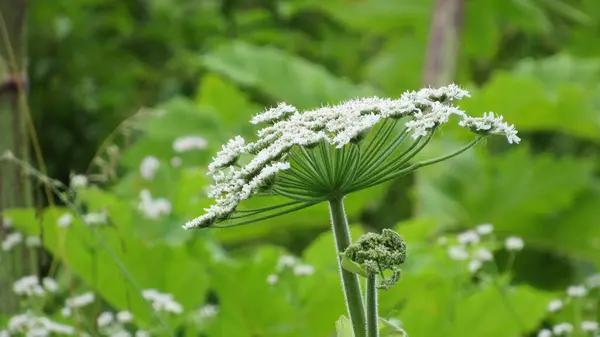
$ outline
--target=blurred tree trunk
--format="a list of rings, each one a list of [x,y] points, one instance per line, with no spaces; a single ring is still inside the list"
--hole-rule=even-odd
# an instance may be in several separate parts
[[[423,80],[424,86],[441,86],[449,84],[453,82],[455,78],[459,52],[461,33],[463,22],[465,0],[436,0],[433,12],[429,36]]]
[[[0,138],[0,156],[7,151],[11,151],[17,159],[28,161],[29,157],[29,147],[26,126],[26,87],[27,81],[26,71],[27,65],[26,42],[26,20],[27,0],[0,0]],[[23,174],[18,166],[12,163],[0,162],[0,214],[4,209],[32,206],[32,193],[29,179]],[[27,267],[27,250],[21,245],[10,253],[3,253],[0,269],[0,313],[10,313],[18,309],[18,303],[12,292],[12,281],[17,277],[21,276]],[[2,240],[10,230],[2,221],[0,216],[0,236]]]

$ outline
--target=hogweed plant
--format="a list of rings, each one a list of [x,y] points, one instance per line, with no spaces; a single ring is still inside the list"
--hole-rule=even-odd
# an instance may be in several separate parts
[[[369,308],[365,311],[358,274],[342,267],[342,260],[350,255],[361,258],[354,260],[368,280],[385,269],[392,269],[392,279],[399,277],[397,265],[405,259],[404,241],[387,231],[380,236],[369,236],[356,243],[360,246],[352,246],[348,223],[344,208],[343,200],[346,195],[381,184],[419,169],[451,158],[471,148],[488,135],[502,135],[512,144],[520,141],[514,126],[504,122],[502,117],[487,112],[481,117],[472,117],[452,103],[471,95],[455,84],[436,89],[430,88],[405,93],[396,99],[371,97],[350,100],[335,106],[327,106],[302,112],[290,105],[283,103],[252,118],[251,123],[265,125],[257,133],[258,140],[250,142],[239,136],[230,140],[216,156],[208,168],[208,173],[214,181],[207,194],[216,202],[206,209],[204,214],[184,225],[184,229],[239,226],[294,212],[324,202],[328,202],[340,269],[341,281],[355,337],[376,336],[377,330],[366,316],[377,312],[376,301],[366,301]],[[420,161],[413,160],[433,139],[437,130],[452,119],[458,119],[458,124],[475,134],[474,139],[455,151],[439,157]],[[285,202],[262,208],[247,209],[240,205],[244,200],[258,196],[273,196],[286,198]],[[372,259],[366,259],[362,254],[372,254],[367,250],[361,254],[362,245],[368,242],[380,248]],[[382,244],[385,236],[394,247]],[[371,279],[367,295],[374,290]],[[391,285],[388,281],[382,281],[382,287]]]

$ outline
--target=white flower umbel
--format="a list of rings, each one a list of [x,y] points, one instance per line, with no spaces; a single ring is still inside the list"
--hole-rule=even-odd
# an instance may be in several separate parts
[[[572,285],[567,288],[567,295],[571,297],[583,297],[587,295],[587,291],[588,292],[586,287],[582,285]]]
[[[97,318],[96,320],[98,327],[102,328],[106,327],[111,324],[114,320],[114,314],[111,312],[105,311],[107,312],[102,312]]]
[[[519,251],[523,249],[524,247],[524,242],[522,238],[518,237],[510,237],[506,239],[505,244],[505,248],[509,251]]]
[[[65,228],[70,226],[73,220],[73,216],[72,215],[68,213],[63,213],[57,220],[57,224],[60,228],[61,227]]]
[[[153,307],[157,311],[163,311],[172,313],[177,314],[181,314],[183,311],[183,307],[177,302],[173,298],[172,294],[161,293],[154,289],[148,289],[142,291],[142,295],[146,300],[150,301]]]
[[[553,335],[552,331],[547,329],[543,329],[538,332],[537,337],[552,337]]]
[[[457,246],[452,246],[448,248],[448,255],[452,260],[463,261],[467,259],[468,259],[469,255],[465,247],[461,245]]]
[[[98,212],[96,213],[88,213],[84,215],[83,214],[83,219],[84,223],[91,226],[94,225],[102,225],[107,224],[108,220],[107,215],[105,212]]]
[[[152,220],[156,220],[163,216],[171,213],[172,207],[170,201],[164,198],[153,199],[149,191],[145,189],[139,193],[140,200],[138,204],[138,210],[143,214],[145,218]]]
[[[75,175],[72,175],[71,178],[70,183],[70,187],[74,189],[85,188],[88,184],[88,180],[87,176],[79,174]]]
[[[76,332],[73,327],[55,322],[46,317],[34,315],[30,310],[25,313],[11,317],[8,323],[8,332],[13,335],[18,336],[38,337],[39,336],[57,336],[72,335]]]
[[[557,336],[565,336],[571,334],[573,331],[573,325],[569,323],[565,322],[564,323],[560,323],[556,325],[552,328],[553,333]]]
[[[19,232],[12,232],[14,233],[9,233],[5,238],[1,245],[3,251],[10,251],[16,246],[23,242],[23,235]]]
[[[476,231],[468,231],[466,232],[460,233],[457,237],[459,243],[465,245],[471,244],[474,245],[480,242],[480,238]]]
[[[160,166],[160,162],[156,157],[152,156],[146,156],[142,161],[139,168],[140,172],[140,174],[144,179],[148,180],[152,180]]]
[[[475,230],[477,233],[478,234],[482,236],[488,235],[492,233],[494,228],[492,224],[480,224],[482,225],[478,225]]]
[[[116,317],[118,322],[123,323],[128,323],[132,321],[133,320],[133,316],[131,312],[127,311],[121,311],[117,313]]]
[[[267,276],[267,280],[266,280],[269,285],[274,285],[278,282],[279,278],[278,275],[274,274],[270,274]]]
[[[313,110],[303,111],[284,103],[253,117],[250,122],[264,126],[257,133],[258,139],[254,142],[248,142],[238,135],[226,143],[209,164],[209,175],[215,180],[210,188],[209,196],[215,199],[215,203],[206,209],[203,215],[185,224],[184,228],[223,227],[246,224],[285,214],[377,185],[414,171],[419,168],[448,159],[465,151],[476,144],[487,134],[502,134],[512,143],[518,142],[515,129],[491,113],[479,118],[470,117],[464,111],[453,105],[454,101],[470,96],[467,91],[454,84],[440,88],[429,88],[405,93],[396,99],[374,97],[353,99],[334,106],[324,106]],[[453,117],[458,119],[460,125],[477,134],[471,142],[453,152],[440,157],[416,162],[411,161],[432,139],[436,130],[442,125],[450,121]],[[254,209],[244,209],[241,202],[256,195],[284,197],[290,200],[277,205]]]
[[[32,296],[41,296],[45,295],[44,289],[40,283],[37,275],[26,276],[21,278],[13,283],[13,292],[18,295],[31,297]]]
[[[72,308],[80,308],[88,305],[94,302],[95,298],[94,294],[91,292],[86,292],[86,293],[76,296],[67,299],[65,303],[65,307]]]
[[[293,270],[294,275],[299,276],[306,276],[314,274],[314,268],[312,265],[306,264],[299,264],[295,266]]]
[[[173,149],[177,152],[181,153],[182,152],[186,152],[192,150],[199,150],[206,149],[208,142],[203,137],[197,136],[185,136],[176,139],[173,143]]]
[[[549,312],[553,313],[559,311],[563,306],[563,301],[559,299],[554,300],[550,301],[547,308]]]
[[[581,324],[581,330],[585,332],[595,332],[599,330],[599,323],[594,321],[583,321]]]

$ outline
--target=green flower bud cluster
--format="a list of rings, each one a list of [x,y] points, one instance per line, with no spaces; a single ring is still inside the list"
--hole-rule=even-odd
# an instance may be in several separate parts
[[[381,234],[372,233],[368,233],[362,236],[354,243],[349,246],[342,255],[343,257],[344,268],[351,271],[366,277],[372,275],[381,275],[381,280],[377,287],[386,289],[396,283],[400,278],[400,272],[399,265],[405,262],[407,255],[407,249],[406,244],[402,236],[390,229],[384,229]],[[390,269],[393,273],[392,277],[385,278],[383,272]]]

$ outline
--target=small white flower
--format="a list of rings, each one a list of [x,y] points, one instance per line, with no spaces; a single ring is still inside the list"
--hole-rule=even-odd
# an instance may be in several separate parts
[[[23,296],[43,296],[45,293],[43,287],[40,285],[38,275],[31,275],[27,276],[21,278],[13,283],[13,292],[18,295]]]
[[[64,317],[70,317],[72,313],[72,311],[70,307],[66,306],[61,309],[61,315]]]
[[[554,300],[552,300],[548,305],[548,311],[553,313],[558,311],[563,308],[563,304],[562,300],[558,299]]]
[[[0,330],[0,337],[10,337],[10,333],[6,330]]]
[[[283,255],[278,258],[276,270],[280,271],[289,267],[293,267],[297,262],[296,258],[294,256],[288,255]]]
[[[587,289],[585,286],[581,285],[572,285],[567,288],[567,295],[571,297],[584,297],[586,294],[587,296]]]
[[[269,274],[267,278],[267,282],[269,285],[273,285],[277,283],[279,279],[279,277],[275,274]]]
[[[465,231],[467,232],[460,233],[457,238],[460,244],[464,245],[473,244],[473,245],[479,243],[480,239],[480,238],[476,231]]]
[[[295,266],[294,265],[293,274],[297,276],[306,276],[314,274],[314,268],[312,265],[306,264],[299,264]]]
[[[491,261],[493,259],[493,255],[492,252],[485,248],[479,248],[474,252],[473,257],[476,260],[483,262]]]
[[[28,236],[25,241],[27,247],[33,248],[36,247],[40,247],[41,245],[41,240],[39,236]]]
[[[118,321],[121,323],[128,323],[132,321],[133,319],[133,315],[128,311],[119,311],[116,316]]]
[[[71,297],[66,300],[65,305],[70,308],[80,308],[88,305],[94,302],[95,297],[93,293],[92,292],[88,292],[77,296]]]
[[[139,168],[140,172],[140,174],[144,179],[148,180],[152,180],[154,177],[160,165],[159,161],[156,157],[152,156],[146,156],[142,161]]]
[[[547,329],[542,329],[544,330],[540,330],[537,336],[538,337],[552,337],[552,331]]]
[[[596,332],[599,328],[599,323],[594,321],[583,321],[581,324],[581,329],[586,332]]]
[[[42,280],[42,283],[45,289],[49,292],[54,293],[57,291],[58,291],[58,286],[57,282],[53,279],[49,277],[47,277]]]
[[[150,334],[147,332],[143,330],[137,330],[135,334],[135,337],[150,337]]]
[[[469,272],[474,273],[475,273],[481,269],[483,265],[483,263],[479,260],[471,260],[468,265],[468,268]]]
[[[169,312],[177,314],[181,314],[183,311],[183,307],[179,303],[174,300],[172,295],[170,294],[161,293],[154,289],[142,290],[142,294],[145,299],[151,302],[154,309],[158,311],[162,311]]]
[[[7,235],[2,243],[2,250],[5,251],[11,251],[11,250],[22,242],[23,242],[23,235],[19,232],[12,232],[14,233],[10,233]]]
[[[102,312],[97,318],[97,324],[99,328],[105,327],[112,323],[114,320],[114,314],[111,312],[105,311],[107,312]]]
[[[267,122],[274,122],[282,119],[294,113],[298,112],[297,108],[282,102],[277,105],[277,107],[268,110],[253,117],[250,122],[253,124],[257,124]]]
[[[175,151],[180,153],[196,149],[206,149],[207,145],[207,141],[203,138],[198,136],[185,136],[176,139],[173,143],[173,148]]]
[[[153,199],[149,191],[145,189],[139,192],[140,201],[138,204],[138,210],[148,219],[152,220],[156,220],[163,216],[171,213],[172,207],[170,201],[164,198]]]
[[[88,184],[88,179],[85,175],[81,175],[79,174],[77,175],[73,175],[71,178],[70,183],[70,187],[74,189],[85,188]]]
[[[448,252],[449,257],[453,260],[456,260],[461,261],[466,260],[469,256],[468,252],[464,246],[460,245],[461,246],[453,246],[449,247]]]
[[[494,228],[492,224],[486,223],[487,224],[482,224],[477,226],[476,229],[475,229],[478,234],[482,236],[491,234],[492,233]]]
[[[182,163],[182,159],[179,157],[175,157],[171,158],[170,162],[173,167],[180,167]]]
[[[108,220],[107,218],[107,214],[104,212],[100,213],[89,213],[84,215],[83,218],[84,222],[88,225],[92,226],[93,225],[97,225],[106,224]]]
[[[600,287],[600,273],[596,273],[598,274],[594,274],[587,278],[586,283],[589,288],[595,288]]]
[[[522,238],[518,237],[508,237],[505,242],[505,246],[507,250],[512,251],[519,251],[523,249],[524,245]]]
[[[207,304],[198,309],[198,314],[201,319],[209,319],[214,317],[218,314],[219,310],[219,306],[211,304]]]
[[[73,216],[69,213],[64,213],[57,219],[57,223],[59,227],[64,227],[62,228],[68,227],[70,226],[73,220]]]
[[[2,220],[2,224],[3,228],[7,229],[11,229],[13,227],[13,223],[12,219],[5,217],[3,217]],[[1,215],[0,215],[1,218],[3,216]]]
[[[568,334],[572,333],[573,329],[573,328],[572,324],[564,322],[556,325],[552,329],[555,335],[559,336]]]

